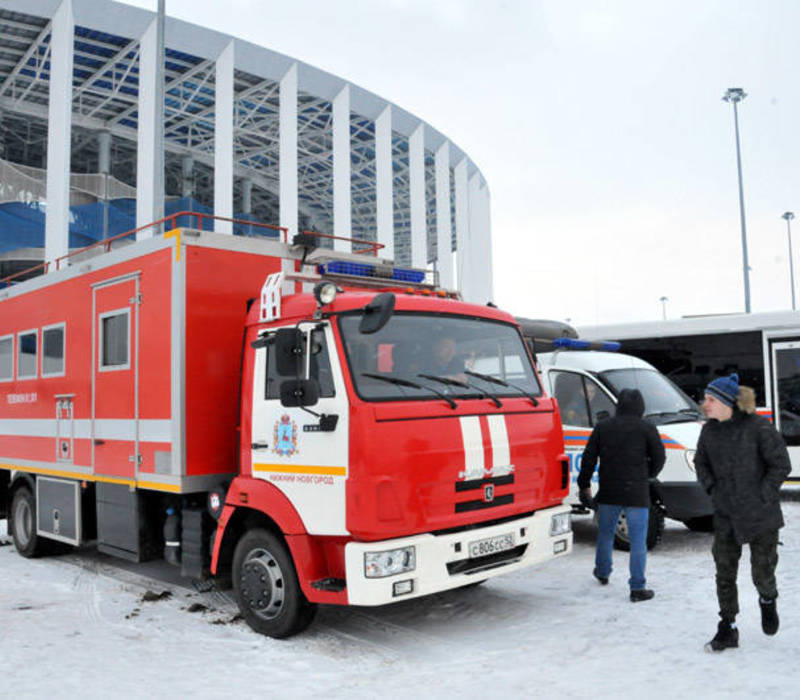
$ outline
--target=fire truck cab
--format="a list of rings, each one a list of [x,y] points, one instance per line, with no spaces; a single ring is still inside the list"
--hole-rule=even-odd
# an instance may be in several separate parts
[[[179,229],[44,276],[0,292],[0,434],[0,499],[8,508],[9,529],[19,553],[34,557],[58,542],[76,546],[94,542],[104,552],[139,561],[162,555],[191,578],[214,576],[221,585],[231,584],[245,621],[256,631],[275,637],[291,636],[311,624],[317,604],[379,605],[467,585],[567,554],[572,544],[568,505],[569,471],[557,405],[543,390],[516,321],[499,309],[467,304],[431,285],[352,276],[369,268],[363,256],[336,252],[337,264],[314,261],[314,273],[302,272],[308,251],[276,241],[247,240],[195,230]],[[284,273],[286,259],[297,272]]]

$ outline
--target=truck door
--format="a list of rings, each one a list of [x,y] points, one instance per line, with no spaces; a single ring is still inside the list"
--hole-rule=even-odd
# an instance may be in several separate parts
[[[785,439],[792,463],[792,472],[789,478],[800,478],[800,340],[771,342],[772,380],[771,384],[773,413],[776,427]]]
[[[94,474],[131,479],[136,479],[138,468],[138,337],[139,278],[136,274],[99,283],[93,288],[93,340],[92,447]]]
[[[319,401],[308,408],[317,416],[302,408],[282,406],[280,399],[280,385],[290,377],[278,375],[272,344],[257,351],[254,377],[252,435],[252,468],[254,477],[266,480],[283,492],[294,505],[310,534],[346,534],[345,517],[345,487],[348,471],[349,406],[340,363],[330,326],[300,326],[305,338],[304,373],[319,384]]]

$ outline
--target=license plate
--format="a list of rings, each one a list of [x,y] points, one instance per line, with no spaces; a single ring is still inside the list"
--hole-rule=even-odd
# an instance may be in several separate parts
[[[515,546],[513,533],[507,533],[505,534],[480,540],[469,543],[469,557],[473,558],[490,555],[510,549]]]

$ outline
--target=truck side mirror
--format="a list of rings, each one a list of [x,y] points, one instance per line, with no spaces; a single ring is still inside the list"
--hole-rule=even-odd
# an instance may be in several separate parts
[[[395,306],[396,299],[394,294],[390,292],[386,292],[375,296],[362,310],[362,317],[359,326],[359,332],[363,334],[372,334],[383,328],[392,316]]]
[[[285,376],[300,376],[300,361],[303,355],[303,335],[299,329],[295,328],[283,328],[276,331],[274,344],[276,367],[278,374]]]
[[[301,407],[315,405],[319,399],[319,388],[316,380],[291,379],[281,383],[280,388],[280,395],[281,405],[285,407]]]

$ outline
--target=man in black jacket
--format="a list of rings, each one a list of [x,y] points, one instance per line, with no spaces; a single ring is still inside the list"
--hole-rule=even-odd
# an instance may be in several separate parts
[[[714,537],[712,549],[716,568],[716,581],[720,620],[716,636],[706,646],[710,652],[738,646],[738,631],[734,620],[739,611],[736,581],[743,543],[750,544],[752,579],[759,593],[763,631],[770,636],[778,632],[779,620],[776,607],[777,590],[776,577],[778,531],[784,524],[779,499],[780,486],[792,469],[784,440],[768,420],[755,414],[755,397],[752,388],[739,387],[737,374],[713,380],[705,390],[703,409],[709,419],[702,429],[695,457],[697,478],[712,499],[714,507]]]
[[[612,569],[612,552],[614,535],[620,514],[624,509],[630,538],[630,601],[637,602],[652,599],[654,591],[645,588],[646,544],[650,504],[649,479],[660,473],[665,461],[665,449],[656,428],[643,419],[644,403],[641,393],[635,389],[626,389],[620,392],[616,414],[613,418],[601,422],[594,428],[583,455],[578,480],[581,501],[586,504],[591,502],[591,479],[599,457],[599,488],[596,498],[598,506],[598,532],[594,576],[605,586]]]

